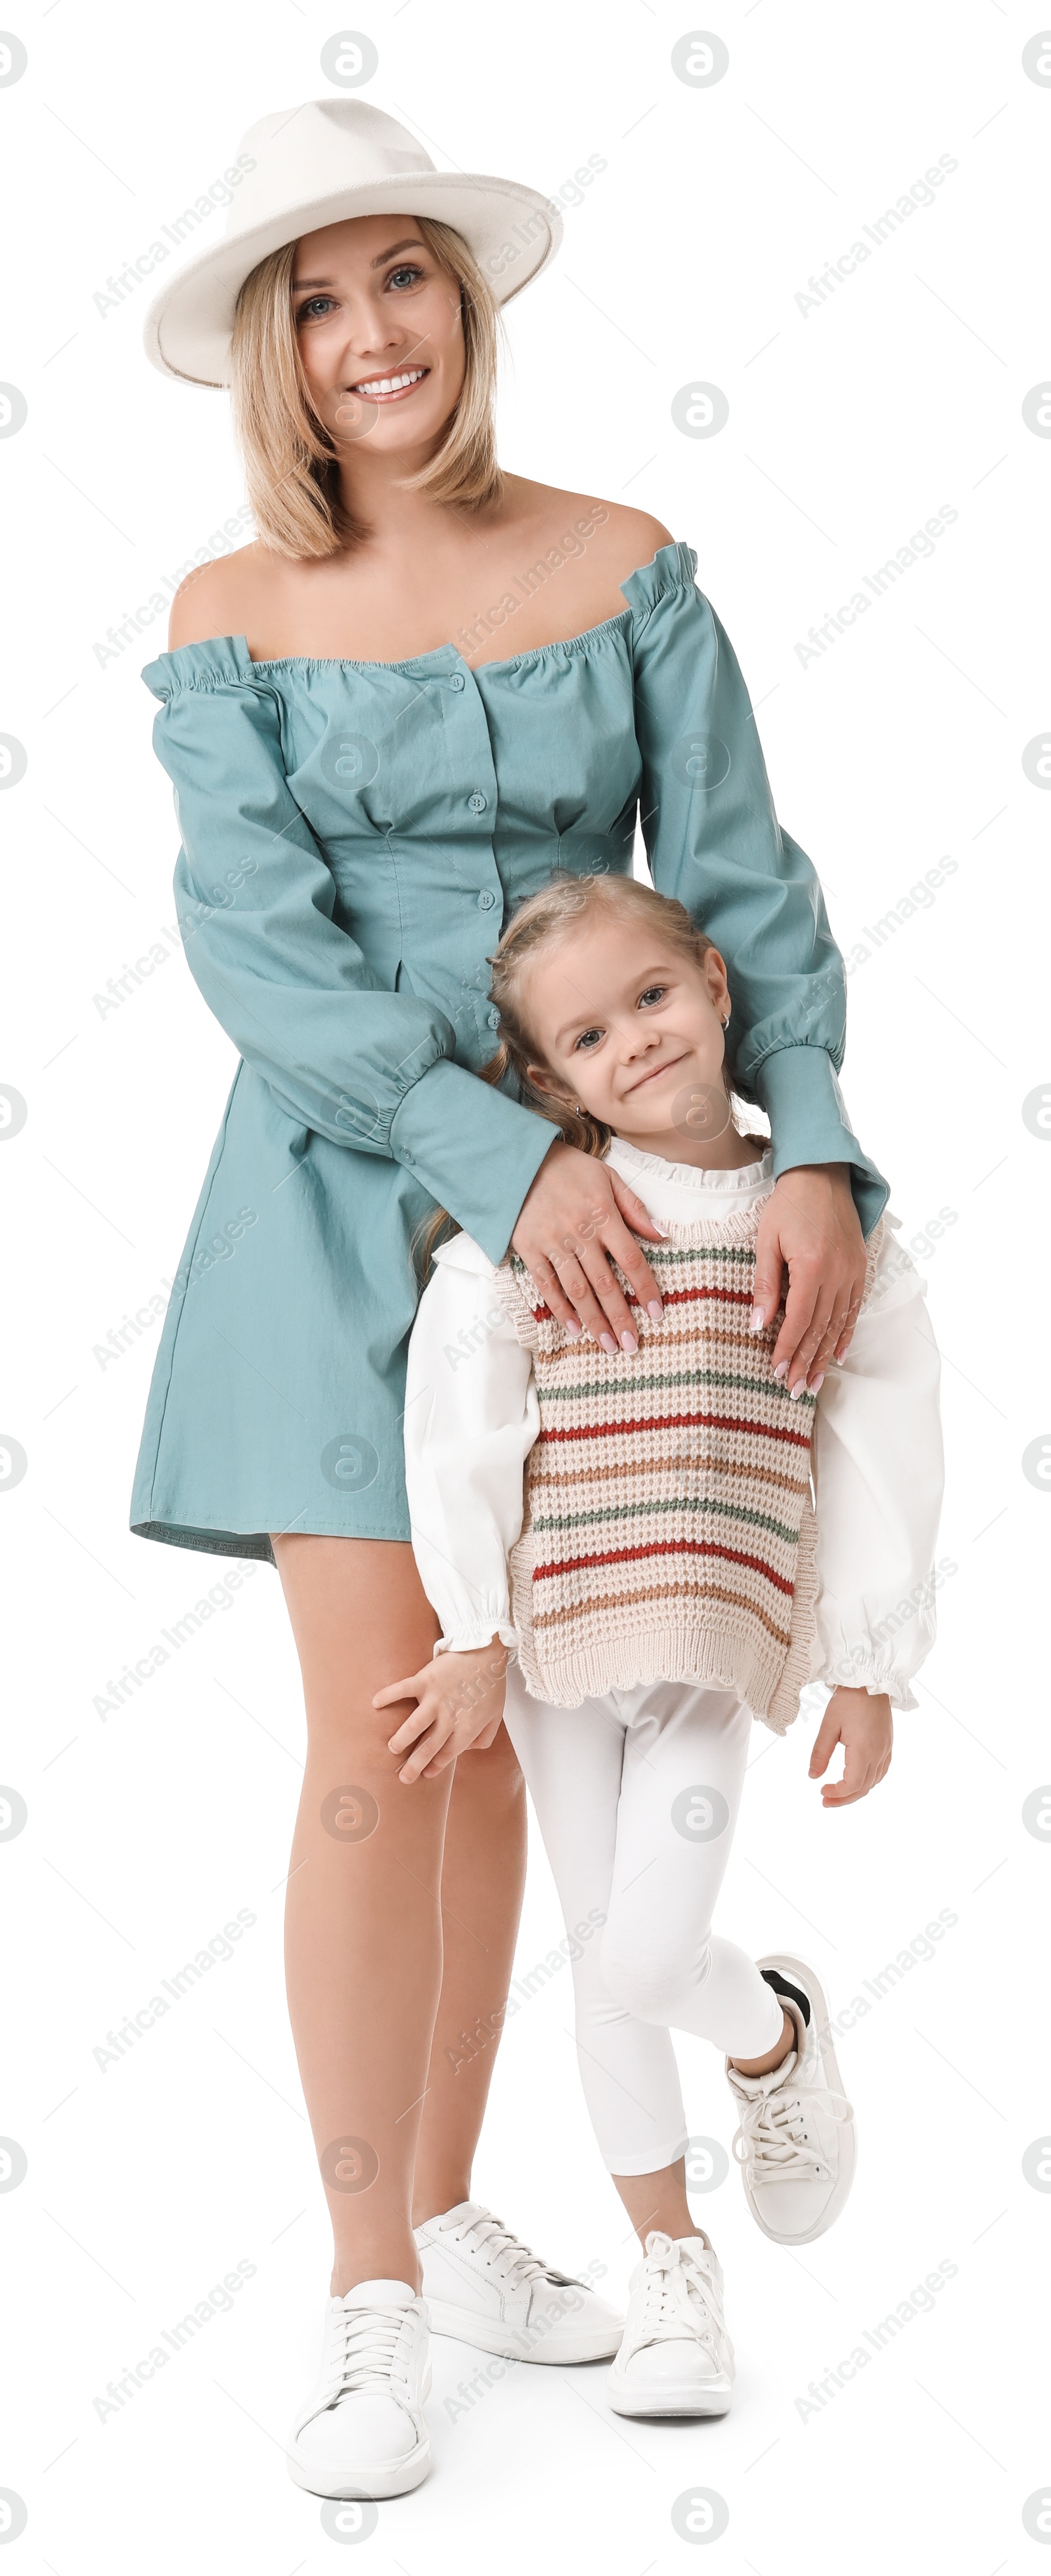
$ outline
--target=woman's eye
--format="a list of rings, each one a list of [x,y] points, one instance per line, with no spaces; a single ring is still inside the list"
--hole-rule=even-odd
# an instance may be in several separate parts
[[[411,282],[418,280],[423,274],[421,269],[411,264],[400,264],[389,276],[387,282],[389,286],[395,285],[397,281],[407,279]]]
[[[296,318],[298,324],[309,318],[317,318],[319,311],[327,309],[332,305],[332,299],[325,296],[317,296],[307,300],[298,310]]]

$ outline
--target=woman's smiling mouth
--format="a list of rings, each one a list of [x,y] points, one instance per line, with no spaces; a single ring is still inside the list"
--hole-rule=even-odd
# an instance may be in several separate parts
[[[430,372],[427,367],[414,367],[384,375],[379,375],[358,381],[348,389],[354,395],[384,403],[405,398]]]

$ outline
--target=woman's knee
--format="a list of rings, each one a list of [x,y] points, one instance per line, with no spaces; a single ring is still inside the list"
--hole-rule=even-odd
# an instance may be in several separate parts
[[[460,1804],[469,1799],[487,1808],[514,1802],[525,1797],[525,1782],[519,1761],[506,1727],[502,1723],[491,1745],[480,1750],[472,1748],[457,1757],[454,1794]]]

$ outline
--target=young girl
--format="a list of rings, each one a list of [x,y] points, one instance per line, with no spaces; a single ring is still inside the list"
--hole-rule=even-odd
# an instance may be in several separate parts
[[[601,1351],[553,1313],[513,1251],[496,1267],[463,1231],[440,1243],[411,1338],[405,1419],[407,1480],[416,1563],[444,1632],[431,1663],[377,1695],[376,1706],[413,1696],[417,1709],[391,1739],[405,1783],[432,1776],[505,1717],[535,1805],[567,1924],[604,1923],[601,1940],[574,1944],[579,2066],[599,2146],[644,2247],[609,2393],[622,2415],[709,2415],[727,2411],[734,2368],[715,2250],[688,2212],[683,2157],[687,2134],[669,2028],[691,2030],[725,2051],[747,2202],[764,2233],[792,2247],[821,2235],[840,2213],[852,2180],[855,2144],[817,1973],[787,1953],[755,1961],[710,1929],[739,1805],[753,1715],[783,1734],[810,1679],[832,1688],[809,1767],[820,1778],[842,1742],[844,1776],[821,1791],[828,1808],[867,1795],[891,1762],[892,1707],[915,1708],[908,1682],[933,1642],[932,1565],[942,1478],[937,1353],[919,1277],[881,1221],[871,1241],[861,1315],[847,1360],[811,1390],[772,1365],[775,1330],[752,1305],[755,1232],[773,1169],[765,1139],[739,1131],[723,1066],[732,991],[723,959],[683,906],[633,879],[554,879],[517,912],[492,961],[500,1045],[483,1079],[517,1078],[524,1099],[628,1179],[663,1236],[647,1249],[664,1301]]]

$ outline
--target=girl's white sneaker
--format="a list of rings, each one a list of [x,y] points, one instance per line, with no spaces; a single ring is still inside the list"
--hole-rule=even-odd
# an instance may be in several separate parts
[[[843,2207],[853,2179],[856,2146],[852,2106],[842,2092],[825,1997],[815,1971],[788,1954],[774,1954],[756,1963],[796,2024],[797,2045],[777,2068],[762,2076],[745,2077],[727,2061],[727,2077],[739,2108],[740,2123],[734,2139],[734,2155],[741,2166],[746,2199],[759,2227],[774,2241],[791,2246],[811,2241],[830,2229]]]
[[[645,2257],[630,2280],[628,2313],[623,2338],[609,2375],[610,2404],[618,2414],[636,2417],[703,2417],[724,2415],[730,2407],[735,2366],[733,2350],[723,2319],[723,2274],[710,2240],[704,2233],[678,2240],[653,2230],[646,2238]]]
[[[422,2405],[431,2387],[426,2304],[406,2282],[376,2278],[327,2303],[321,2364],[316,2388],[295,2419],[286,2449],[290,2477],[305,2490],[332,2499],[383,2499],[411,2490],[424,2480],[433,2461]]]

